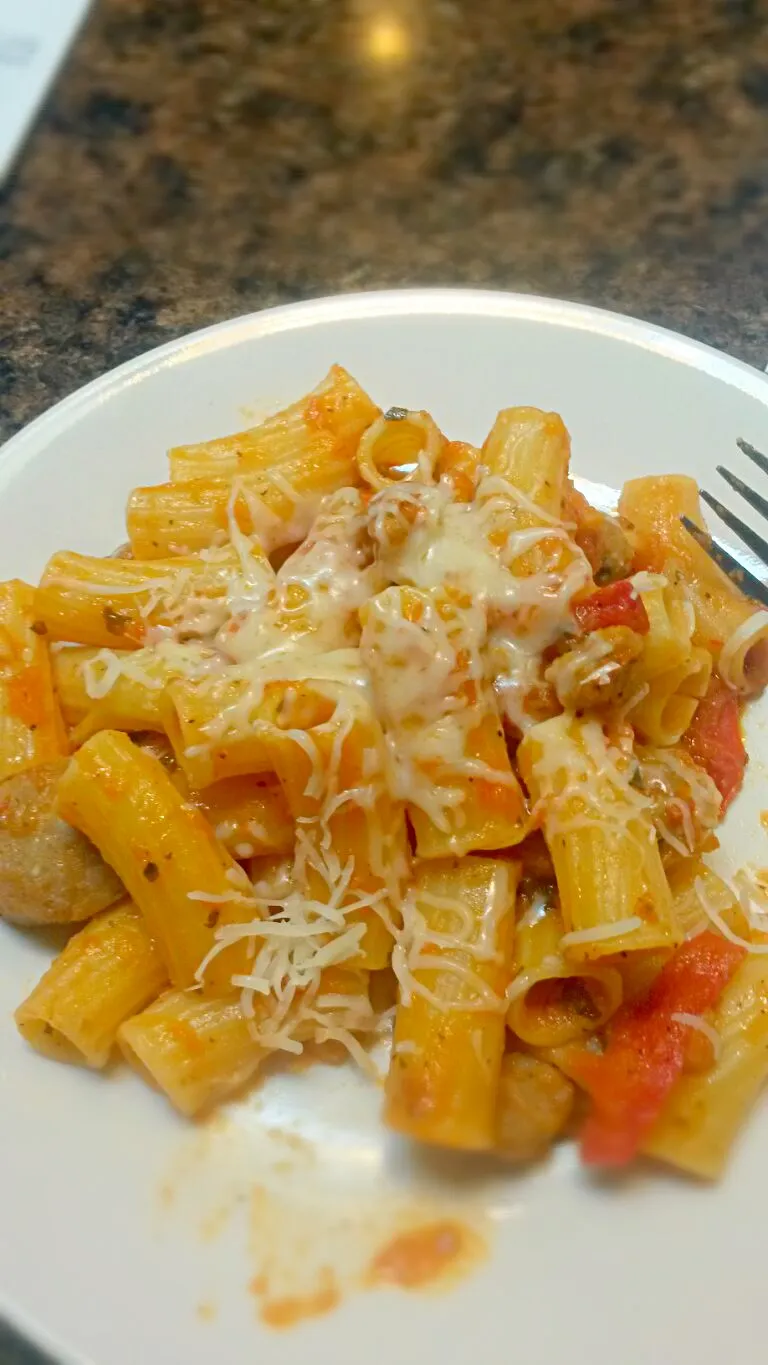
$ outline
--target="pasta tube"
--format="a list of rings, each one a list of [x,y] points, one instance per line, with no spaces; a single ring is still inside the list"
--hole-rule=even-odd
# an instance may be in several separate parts
[[[347,924],[364,923],[365,929],[355,962],[365,969],[378,970],[388,965],[392,944],[390,928],[398,917],[398,907],[409,864],[408,838],[403,804],[391,797],[386,784],[386,752],[380,724],[370,703],[353,688],[335,687],[336,707],[332,718],[297,734],[296,730],[276,733],[271,757],[296,823],[297,840],[294,879],[309,901],[322,906],[332,904],[336,912],[355,906],[345,917]]]
[[[559,948],[564,929],[559,910],[551,907],[532,917],[529,911],[516,926],[513,979],[509,989],[508,1027],[526,1044],[541,1047],[556,1047],[581,1038],[601,1028],[618,1008],[622,999],[622,980],[616,969],[604,963],[574,965],[565,958]]]
[[[74,756],[61,780],[58,799],[59,813],[90,838],[117,873],[145,919],[150,933],[156,941],[174,986],[194,986],[200,963],[213,946],[216,925],[259,918],[248,878],[220,845],[203,815],[181,796],[159,761],[119,732],[103,731],[91,738]],[[205,979],[212,992],[224,992],[243,958],[244,946],[237,944],[217,956]]]
[[[410,587],[392,587],[374,597],[361,612],[363,627],[361,649],[372,678],[376,706],[394,754],[396,788],[406,801],[419,856],[429,858],[513,846],[525,836],[528,818],[519,784],[512,768],[491,686],[473,675],[475,656],[462,614],[450,601]]]
[[[685,529],[680,519],[684,515],[701,528],[705,528],[695,480],[684,476],[668,475],[634,479],[625,484],[618,509],[630,525],[636,538],[636,562],[641,567],[664,574],[673,581],[683,581],[693,604],[696,618],[695,642],[712,652],[723,680],[739,691],[749,694],[760,691],[768,679],[768,613],[758,610],[753,602],[740,594],[727,577]]]
[[[147,559],[195,552],[230,537],[234,526],[247,535],[257,534],[269,553],[303,540],[309,532],[323,497],[359,483],[355,460],[356,438],[345,436],[317,442],[307,448],[287,448],[274,463],[242,457],[242,467],[233,481],[207,477],[134,490],[128,505],[127,524],[134,555]]]
[[[224,607],[233,579],[242,573],[241,563],[233,547],[224,547],[208,559],[192,556],[172,560],[100,559],[63,551],[50,558],[35,597],[35,613],[51,639],[110,649],[137,649],[145,640],[149,628],[174,626],[187,635],[203,634],[215,628],[217,604]],[[253,544],[253,578],[266,572],[263,553]]]
[[[544,682],[541,652],[562,639],[564,620],[577,592],[592,585],[591,566],[562,519],[564,500],[568,486],[569,436],[559,416],[532,408],[513,408],[500,412],[482,449],[481,459],[489,474],[479,482],[474,504],[483,518],[488,546],[513,579],[507,588],[508,606],[501,605],[501,621],[491,632],[486,653],[501,713],[514,730],[522,735],[531,723],[558,710],[550,684]]]
[[[555,413],[547,413],[535,408],[515,407],[500,412],[482,448],[482,462],[492,475],[498,475],[523,494],[526,500],[550,517],[559,518],[567,488],[568,468],[570,456],[570,438],[561,417]]]
[[[277,682],[255,687],[246,676],[223,676],[200,681],[178,680],[167,687],[161,701],[164,727],[173,748],[176,759],[191,788],[199,791],[225,779],[274,771],[274,745],[279,742],[275,732],[287,691],[292,695],[291,718],[286,727],[302,730],[329,719],[334,710],[335,702],[323,696],[309,684]]]
[[[664,747],[676,744],[690,726],[701,698],[706,694],[712,671],[712,656],[707,649],[697,648],[691,650],[685,662],[649,678],[644,695],[628,712],[628,717],[640,735],[651,743]]]
[[[16,1013],[15,1020],[20,1033],[37,1051],[57,1060],[82,1063],[97,1069],[107,1065],[121,1024],[155,998],[167,980],[165,965],[139,911],[130,902],[101,913],[73,936]]]
[[[578,589],[591,584],[591,567],[561,519],[568,482],[570,439],[560,416],[533,408],[511,408],[500,412],[480,454],[489,476],[479,484],[475,501],[483,508],[490,544],[513,576],[523,579],[542,573],[562,575],[561,589],[566,601],[558,603],[558,595],[550,605],[561,625],[562,608]],[[516,614],[517,632],[541,633],[547,598],[551,597],[551,579],[543,595],[540,588],[529,603],[523,598]]]
[[[270,745],[278,740],[275,729],[303,731],[330,720],[337,705],[334,688],[360,684],[360,657],[356,650],[344,649],[315,652],[277,646],[262,678],[254,677],[252,669],[231,670],[229,674],[173,683],[165,691],[162,704],[165,728],[179,764],[193,789],[202,789],[222,779],[274,770]],[[303,634],[311,632],[311,624],[302,613],[296,640],[286,630],[285,643],[298,644]],[[253,658],[263,652],[255,641]],[[279,628],[282,623],[279,611],[274,615]]]
[[[519,871],[517,864],[497,859],[472,857],[421,864],[404,904],[404,936],[392,958],[400,985],[400,1000],[396,1014],[392,1056],[386,1085],[385,1122],[413,1138],[444,1146],[470,1150],[490,1149],[495,1145],[498,1090],[504,1047],[504,994],[510,977],[515,893]]]
[[[646,799],[630,785],[623,755],[608,745],[599,722],[565,715],[530,728],[518,749],[518,765],[532,797],[543,812],[543,828],[555,870],[566,932],[561,945],[567,957],[574,962],[590,961],[620,951],[672,946],[681,938],[674,921],[671,899]]]
[[[236,997],[212,999],[178,990],[168,991],[142,1012],[123,1024],[119,1033],[119,1043],[124,1056],[131,1066],[163,1092],[182,1114],[193,1117],[213,1107],[242,1088],[255,1074],[267,1054],[254,1040]]]
[[[359,473],[364,482],[374,489],[381,490],[395,483],[416,479],[422,482],[431,482],[438,459],[445,444],[445,439],[428,413],[395,408],[377,419],[362,436],[357,453],[357,462]]]
[[[303,464],[312,469],[319,469],[325,464],[337,463],[339,468],[339,487],[355,483],[355,457],[358,443],[364,431],[380,414],[380,410],[348,372],[335,364],[318,386],[302,399],[251,429],[211,441],[175,447],[169,453],[171,478],[174,482],[208,478],[231,479],[240,474],[276,471],[289,477]]]
[[[346,469],[323,465],[311,469],[299,461],[289,483],[285,474],[244,475],[231,484],[212,479],[134,489],[127,511],[127,526],[134,555],[146,560],[190,555],[223,543],[230,535],[233,526],[247,536],[257,535],[269,553],[302,540],[306,536],[322,497],[344,485]]]
[[[437,480],[444,479],[451,487],[454,497],[458,501],[471,502],[474,495],[479,477],[479,469],[481,461],[480,452],[475,446],[459,441],[448,441],[443,445],[438,454],[434,472]]]
[[[279,784],[272,778],[239,777],[228,779],[207,788],[201,793],[192,793],[190,799],[204,814],[222,845],[238,860],[268,855],[283,855],[293,850],[295,835],[294,825],[286,799]]]
[[[50,762],[67,752],[66,735],[53,689],[45,626],[37,617],[34,589],[18,579],[0,584],[0,780],[37,765]]]
[[[633,581],[633,585],[645,608],[649,627],[642,639],[642,654],[637,674],[650,678],[666,673],[686,663],[691,652],[691,639],[695,625],[695,618],[687,596],[681,587],[672,585],[662,574],[638,574]]]
[[[661,1116],[643,1146],[644,1152],[694,1175],[713,1180],[722,1174],[735,1139],[768,1076],[768,957],[762,953],[748,958],[738,970],[724,992],[711,1020],[718,1041],[719,1053],[712,1067],[706,1071],[684,1074],[678,1081]]]
[[[252,1017],[246,1018],[239,998],[207,998],[199,994],[171,990],[121,1027],[118,1037],[123,1054],[131,1066],[163,1092],[182,1114],[192,1117],[202,1114],[243,1088],[274,1048],[282,1046],[277,1034],[269,1030],[276,1006],[273,996],[254,999]],[[329,968],[322,976],[319,990],[335,1005],[323,1018],[328,1037],[335,1035],[334,1020],[345,1020],[351,1004],[364,999],[367,981],[364,973]],[[297,1044],[317,1035],[317,1018],[311,1007],[318,993],[309,1002],[310,991],[297,994],[277,1030],[284,1036],[289,1028]]]
[[[658,949],[617,955],[615,959],[604,959],[606,964],[610,963],[617,971],[621,979],[624,1003],[630,1003],[646,995],[652,984],[662,968],[672,955],[673,949]],[[675,912],[677,915],[678,903],[675,898]]]
[[[662,575],[641,573],[632,582],[648,617],[648,630],[641,638],[641,653],[630,670],[626,689],[627,713],[638,732],[650,742],[663,746],[675,745],[691,723],[700,699],[705,695],[712,670],[712,656],[707,649],[693,647],[691,641],[695,623],[693,607],[681,586],[674,586]]]
[[[164,690],[174,680],[205,667],[206,661],[214,657],[213,652],[199,645],[179,645],[174,643],[169,648],[162,644],[133,651],[117,651],[75,646],[60,649],[52,655],[52,670],[55,689],[65,721],[72,729],[72,741],[76,746],[103,728],[137,733],[145,731],[162,733],[164,728]]]
[[[700,858],[690,858],[676,862],[669,870],[668,878],[673,900],[676,921],[686,937],[690,937],[710,926],[704,907],[706,905],[723,919],[729,929],[743,935],[749,931],[741,910],[729,885]]]

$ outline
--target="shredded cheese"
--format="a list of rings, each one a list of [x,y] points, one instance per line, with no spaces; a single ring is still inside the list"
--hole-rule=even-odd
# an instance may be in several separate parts
[[[746,939],[734,931],[712,903],[702,879],[697,877],[695,884],[696,894],[706,917],[724,937],[736,945],[744,948],[750,955],[763,955],[768,953],[768,942],[756,943]]]
[[[506,998],[508,1006],[526,994],[534,984],[549,977],[556,978],[570,975],[572,970],[560,955],[545,956],[537,968],[524,971],[517,974],[510,983],[507,989]]]
[[[737,691],[742,691],[745,687],[745,661],[750,649],[763,640],[768,640],[768,611],[758,610],[744,620],[731,634],[721,650],[718,667],[721,677],[726,684]]]
[[[231,870],[232,891],[214,896],[200,888],[189,899],[247,912],[246,922],[220,925],[196,976],[199,984],[216,956],[235,943],[246,944],[245,964],[231,979],[255,1040],[262,1048],[300,1052],[306,1041],[341,1040],[361,1065],[370,1066],[364,1041],[378,1022],[365,991],[335,989],[328,974],[359,967],[367,925],[377,915],[393,937],[392,963],[404,1003],[419,995],[439,1011],[502,1012],[528,988],[524,972],[501,997],[486,983],[487,965],[499,959],[501,917],[508,911],[508,870],[502,862],[480,918],[458,901],[404,890],[408,854],[399,838],[405,805],[419,809],[446,835],[463,827],[472,780],[518,789],[517,777],[506,766],[499,771],[472,742],[479,722],[488,716],[524,736],[542,715],[571,705],[579,684],[599,685],[616,670],[608,645],[595,635],[547,671],[553,649],[575,633],[570,604],[592,581],[590,567],[565,521],[542,510],[508,481],[480,468],[473,500],[457,502],[447,481],[433,481],[437,442],[431,427],[410,477],[399,483],[379,479],[373,496],[345,487],[323,498],[301,495],[278,468],[258,480],[233,479],[221,543],[202,553],[202,574],[183,564],[144,587],[88,584],[93,593],[133,595],[145,625],[147,647],[130,653],[100,649],[83,668],[84,689],[97,704],[124,678],[154,693],[183,677],[215,713],[185,752],[191,758],[253,736],[255,727],[271,725],[306,771],[292,857],[253,865],[253,887],[241,869]],[[535,770],[555,835],[582,828],[632,827],[632,838],[654,838],[652,797],[635,787],[632,743],[609,742],[598,719],[581,724],[582,746],[553,746],[542,753]],[[694,847],[698,829],[709,827],[711,792],[687,769],[669,795],[669,812],[655,824],[660,836],[682,855]],[[257,820],[241,832],[228,820],[216,832],[242,860],[250,859],[267,838]],[[563,935],[561,949],[631,933],[644,922],[636,916]],[[365,829],[364,870],[340,851],[334,835],[349,815]],[[349,738],[365,708],[379,724],[347,779]],[[330,703],[331,719],[308,728],[301,719],[307,683]],[[279,722],[264,721],[266,688],[281,684]],[[662,577],[638,574],[632,580],[637,592],[664,584]],[[737,632],[722,653],[727,663],[751,637]],[[266,556],[301,541],[275,570]],[[547,970],[564,971],[561,955],[544,963]],[[472,1039],[482,1061],[482,1038]]]
[[[469,907],[457,900],[410,889],[402,902],[402,929],[392,926],[395,942],[392,963],[400,987],[401,999],[407,1005],[414,996],[420,996],[443,1014],[458,1010],[469,1012],[506,1012],[507,1000],[495,993],[476,969],[481,963],[498,960],[500,951],[498,938],[501,921],[508,909],[509,883],[507,867],[500,864],[490,885],[478,924]],[[439,929],[430,927],[424,913],[424,909],[443,926]],[[425,984],[424,972],[434,979],[435,990]]]
[[[563,935],[560,941],[562,948],[566,950],[570,947],[622,937],[635,931],[643,926],[643,920],[637,916],[632,916],[611,923],[599,925],[589,929],[571,931]]]
[[[630,580],[637,593],[649,592],[658,589],[662,589],[668,586],[669,580],[665,575],[642,570],[632,575]]]
[[[712,1048],[713,1065],[717,1063],[722,1052],[722,1037],[713,1025],[699,1015],[683,1012],[676,1012],[671,1015],[672,1020],[699,1033],[706,1038]]]

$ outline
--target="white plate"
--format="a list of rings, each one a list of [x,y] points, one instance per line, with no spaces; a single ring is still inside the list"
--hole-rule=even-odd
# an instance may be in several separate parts
[[[618,1184],[601,1185],[579,1171],[568,1148],[531,1174],[505,1175],[456,1162],[416,1161],[378,1126],[379,1093],[349,1072],[325,1069],[273,1081],[212,1128],[190,1130],[132,1076],[95,1077],[38,1059],[17,1038],[9,1014],[47,962],[49,948],[4,926],[0,931],[0,1305],[13,1321],[68,1362],[123,1365],[268,1359],[278,1365],[367,1360],[369,1365],[434,1361],[458,1365],[488,1353],[541,1365],[563,1357],[573,1365],[764,1362],[768,1113],[754,1117],[723,1184],[711,1190],[645,1168]],[[572,432],[575,470],[604,485],[653,471],[685,471],[716,487],[715,462],[744,463],[733,445],[739,434],[768,449],[768,380],[743,364],[650,325],[567,303],[483,292],[409,291],[339,298],[279,309],[213,328],[124,366],[53,409],[7,445],[0,460],[0,576],[35,576],[56,547],[107,553],[122,537],[123,504],[132,485],[164,480],[166,446],[233,430],[306,391],[334,360],[345,364],[381,403],[428,408],[451,435],[478,441],[501,406],[522,402],[558,409]],[[339,1310],[283,1334],[267,1333],[248,1285],[265,1258],[295,1287],[320,1260],[352,1268],[393,1223],[455,1208],[490,1235],[489,1260],[448,1294],[428,1296],[390,1290],[346,1295]],[[727,827],[727,856],[768,862],[759,818],[765,770],[758,756]],[[759,705],[748,725],[752,752],[766,752]]]

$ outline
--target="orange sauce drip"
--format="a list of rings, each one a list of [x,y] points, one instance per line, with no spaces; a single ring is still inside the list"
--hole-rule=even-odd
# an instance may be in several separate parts
[[[475,1236],[459,1222],[445,1220],[433,1223],[399,1234],[386,1243],[375,1255],[368,1268],[367,1280],[370,1285],[390,1284],[409,1289],[418,1289],[434,1283],[467,1259],[469,1252],[478,1244]]]
[[[39,670],[32,666],[22,669],[7,680],[7,703],[10,714],[29,728],[39,725],[42,721],[44,708],[44,692]]]
[[[341,1297],[338,1285],[332,1272],[328,1267],[321,1272],[320,1282],[315,1290],[306,1294],[264,1299],[260,1306],[259,1316],[266,1325],[274,1329],[287,1329],[308,1318],[324,1315],[334,1310],[340,1303]],[[252,1290],[258,1294],[263,1294],[266,1289],[265,1277],[257,1276],[251,1285]]]

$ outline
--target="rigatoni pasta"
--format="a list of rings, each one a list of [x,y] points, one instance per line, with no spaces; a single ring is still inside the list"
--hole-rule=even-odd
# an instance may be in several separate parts
[[[206,442],[175,447],[169,451],[170,477],[176,482],[208,477],[231,479],[240,474],[281,471],[297,462],[303,467],[327,465],[335,460],[345,462],[344,473],[337,486],[349,486],[355,482],[353,471],[361,437],[380,415],[380,410],[350,374],[341,366],[333,365],[326,376],[308,395],[250,429]]]
[[[681,939],[672,913],[672,901],[655,834],[648,822],[646,798],[630,784],[632,757],[610,746],[599,722],[567,714],[531,727],[517,752],[522,775],[534,800],[542,805],[545,835],[555,869],[565,930],[560,945],[573,962],[591,961],[619,952],[632,952],[675,945]]]
[[[167,649],[160,645],[132,651],[96,648],[91,646],[65,646],[53,652],[51,660],[54,686],[64,720],[70,728],[71,741],[76,747],[99,730],[114,729],[134,733],[146,731],[164,733],[164,698],[167,688],[173,681],[198,668],[204,671],[214,656],[211,651],[191,643]]]
[[[744,963],[733,977],[711,1019],[714,1045],[709,1066],[683,1075],[643,1146],[644,1151],[690,1174],[709,1179],[720,1177],[735,1139],[768,1076],[768,957],[759,955]]]
[[[515,896],[519,867],[513,862],[469,857],[456,860],[425,862],[419,870],[403,910],[410,940],[407,947],[398,945],[393,960],[400,987],[386,1095],[385,1118],[397,1130],[427,1142],[473,1151],[494,1148],[498,1087],[504,1049],[505,993],[510,980]]]
[[[266,1054],[255,1045],[237,998],[214,999],[178,990],[165,992],[147,1008],[124,1023],[119,1032],[119,1042],[124,1057],[132,1067],[164,1093],[182,1114],[192,1117],[233,1094],[254,1075]]]
[[[53,1059],[80,1062],[99,1070],[109,1061],[120,1025],[156,997],[168,980],[164,960],[140,913],[130,902],[99,914],[74,936],[14,1015],[21,1035],[37,1050]]]
[[[116,1049],[185,1116],[201,1115],[251,1083],[275,1056],[340,1045],[367,1071],[377,1073],[378,1048],[393,1018],[383,1120],[408,1139],[520,1161],[538,1158],[587,1110],[579,1139],[586,1162],[619,1166],[641,1151],[707,1178],[717,1175],[766,1073],[766,885],[743,876],[735,894],[706,864],[721,817],[740,787],[746,756],[739,726],[743,699],[768,681],[767,618],[712,566],[678,520],[700,518],[696,485],[676,476],[632,480],[621,495],[622,524],[594,510],[569,482],[570,437],[560,416],[524,406],[502,410],[481,447],[448,437],[429,412],[379,406],[337,365],[308,396],[244,432],[171,450],[169,482],[133,491],[127,508],[129,550],[107,560],[59,550],[36,588],[15,582],[0,588],[0,914],[30,922],[84,923],[15,1015],[22,1037],[46,1055],[103,1068]],[[41,848],[57,863],[54,877],[40,876]]]
[[[181,796],[159,761],[120,732],[104,731],[93,737],[78,751],[61,781],[58,794],[58,812],[89,837],[116,872],[144,916],[150,932],[156,940],[172,983],[182,987],[195,984],[198,967],[213,944],[215,926],[250,914],[255,907],[248,878],[221,845],[199,810]]]
[[[596,1032],[604,1026],[621,1004],[623,993],[621,974],[614,966],[596,962],[577,963],[569,959],[560,948],[565,931],[561,915],[556,905],[526,911],[517,924],[513,965],[514,984],[508,989],[507,1023],[511,1032],[524,1043],[537,1047],[560,1046]]]
[[[232,546],[223,546],[217,554],[142,562],[135,559],[100,559],[66,552],[51,557],[34,599],[35,620],[51,640],[89,645],[104,649],[138,649],[152,632],[170,631],[182,640],[209,635],[226,616],[225,606],[242,577],[246,578],[248,588],[255,589],[270,570],[261,545],[256,540],[250,544],[245,568]]]
[[[638,566],[658,571],[674,583],[684,586],[695,613],[696,641],[709,651],[719,667],[724,681],[742,693],[753,694],[762,690],[768,680],[768,613],[760,610],[744,596],[683,527],[680,517],[685,516],[702,529],[704,525],[697,486],[693,479],[675,474],[628,481],[622,493],[619,510],[633,531],[636,547],[635,561]]]
[[[52,761],[67,752],[67,742],[60,712],[52,684],[46,625],[38,616],[35,591],[26,584],[16,580],[0,585],[0,781],[18,772]]]

